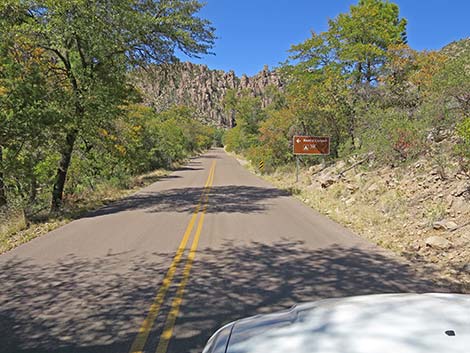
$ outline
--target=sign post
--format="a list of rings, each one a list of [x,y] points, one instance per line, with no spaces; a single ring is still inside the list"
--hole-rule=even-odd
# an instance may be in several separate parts
[[[330,137],[318,136],[305,136],[295,135],[293,138],[293,152],[296,157],[296,183],[299,179],[299,155],[330,155]]]
[[[298,156],[296,156],[296,184],[299,180],[299,169],[300,161]]]

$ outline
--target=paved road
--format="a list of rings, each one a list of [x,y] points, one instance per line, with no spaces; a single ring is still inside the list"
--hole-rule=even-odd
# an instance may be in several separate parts
[[[220,149],[214,149],[200,158],[194,159],[185,167],[131,197],[103,208],[8,253],[0,256],[0,352],[50,352],[81,353],[102,352],[125,353],[137,351],[164,353],[200,352],[206,340],[220,325],[238,318],[288,307],[295,303],[330,297],[401,291],[428,291],[433,288],[416,276],[403,262],[363,240],[248,172]]]

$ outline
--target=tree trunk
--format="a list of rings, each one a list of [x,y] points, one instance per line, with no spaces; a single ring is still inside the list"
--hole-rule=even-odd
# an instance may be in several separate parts
[[[36,201],[37,197],[37,180],[35,175],[34,172],[31,174],[30,191],[29,200],[29,204],[31,205]]]
[[[3,166],[3,148],[4,147],[0,146],[0,207],[6,205],[7,203],[7,199],[6,194],[4,181]]]
[[[372,82],[372,68],[371,61],[369,60],[367,60],[367,64],[366,79],[368,84],[370,85]]]
[[[68,169],[71,161],[74,145],[78,132],[76,128],[68,132],[66,136],[66,143],[62,152],[61,158],[57,172],[52,194],[51,212],[57,212],[62,205],[63,195]],[[79,87],[78,82],[74,74],[70,60],[69,54],[69,50],[65,50],[65,54],[61,54],[59,51],[55,51],[64,64],[74,95],[75,101],[75,121],[83,121],[84,109],[81,103],[81,91]]]
[[[65,146],[62,152],[61,158],[57,172],[52,194],[51,212],[55,212],[59,210],[62,204],[63,197],[63,193],[68,169],[70,165],[72,155],[77,133],[76,131],[72,131],[67,133]]]
[[[359,84],[362,82],[362,76],[363,66],[361,62],[358,62],[357,66],[357,70],[356,83]]]
[[[355,134],[356,118],[355,113],[351,113],[349,117],[349,121],[348,132],[349,137],[351,141],[351,147],[354,151],[356,149],[355,142]]]

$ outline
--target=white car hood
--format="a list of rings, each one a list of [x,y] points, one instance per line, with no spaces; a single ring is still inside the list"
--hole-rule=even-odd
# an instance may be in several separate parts
[[[470,353],[470,296],[455,294],[383,294],[326,300],[298,306],[288,311],[267,315],[261,315],[238,321],[234,323],[227,347],[227,353]]]

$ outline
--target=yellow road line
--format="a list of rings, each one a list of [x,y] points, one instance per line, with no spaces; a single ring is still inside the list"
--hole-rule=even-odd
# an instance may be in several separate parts
[[[210,188],[209,186],[212,180],[215,169],[215,160],[212,164],[207,180],[205,184],[203,193],[187,227],[171,264],[152,304],[146,317],[140,327],[137,335],[130,349],[130,353],[141,353],[144,347],[154,323],[158,315],[166,294],[170,286],[179,263],[182,257],[196,220],[202,204],[207,200],[206,194]]]
[[[184,291],[190,277],[190,273],[195,257],[203,225],[208,202],[209,193],[206,193],[203,209],[200,216],[196,232],[194,237],[183,273],[183,278],[179,285],[176,295],[172,303],[170,311],[168,316],[155,353],[166,353],[168,348],[169,343],[173,334],[174,329],[180,306],[183,300]],[[209,186],[209,190],[211,189],[213,181],[213,176]]]

